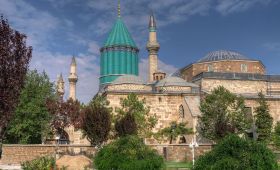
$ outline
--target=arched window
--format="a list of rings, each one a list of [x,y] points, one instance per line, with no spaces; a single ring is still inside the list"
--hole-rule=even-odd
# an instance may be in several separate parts
[[[185,115],[183,105],[180,105],[179,108],[179,117],[181,118],[185,118]]]

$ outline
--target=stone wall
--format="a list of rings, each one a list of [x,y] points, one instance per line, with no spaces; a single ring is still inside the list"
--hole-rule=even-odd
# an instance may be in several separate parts
[[[224,87],[233,93],[246,94],[250,94],[248,93],[254,94],[258,94],[256,93],[263,91],[261,92],[266,93],[267,91],[267,82],[263,81],[242,80],[231,80],[213,79],[207,79],[203,78],[201,81],[201,89],[204,91],[210,92],[210,91],[219,86],[223,86]]]
[[[54,156],[55,152],[56,148],[57,149],[57,153],[64,154],[77,154],[81,153],[89,155],[91,155],[95,153],[95,148],[88,145],[59,145],[59,148],[54,145],[3,145],[2,148],[2,156],[1,163],[4,164],[19,164],[23,162],[35,159],[38,157],[47,156],[47,155],[52,156]]]
[[[211,65],[213,69],[213,72],[227,72],[238,73],[242,73],[241,68],[241,64],[245,64],[247,65],[247,69],[246,73],[252,73],[261,74],[265,74],[265,69],[263,65],[258,61],[231,61],[225,60],[223,61],[217,61],[201,63],[196,63],[182,71],[183,78],[190,82],[192,81],[192,77],[193,77],[201,73],[202,72],[208,72],[208,66]]]
[[[172,121],[180,121],[187,122],[187,126],[191,128],[193,128],[192,124],[193,120],[189,109],[188,108],[184,108],[185,113],[185,117],[184,118],[180,118],[179,111],[179,106],[184,104],[185,103],[184,99],[184,95],[178,94],[138,94],[139,99],[145,99],[146,103],[146,106],[150,107],[150,111],[149,114],[154,115],[156,115],[158,119],[158,122],[154,130],[154,131],[158,131],[158,130],[166,127],[169,126]],[[122,93],[123,94],[117,93],[108,93],[107,95],[107,99],[110,103],[110,105],[113,109],[114,112],[116,107],[120,108],[120,102],[121,98],[126,98],[128,94]],[[198,106],[193,106],[196,107],[200,107]]]
[[[275,122],[280,121],[280,98],[278,99],[268,99],[270,98],[266,99],[269,106],[270,113],[273,118],[274,123],[277,123]],[[254,115],[254,111],[255,109],[258,105],[257,101],[255,100],[257,99],[247,99],[246,98],[245,103],[247,107],[251,107],[252,109],[253,114],[252,112],[253,116]]]
[[[192,161],[192,149],[188,146],[190,145],[178,144],[176,145],[148,145],[151,147],[156,150],[157,150],[157,152],[165,158],[165,160],[173,162],[183,162],[188,161],[188,162]],[[209,144],[203,144],[196,148],[195,149],[195,158],[196,160],[199,156],[204,154],[212,149],[213,145]]]
[[[55,152],[56,146],[52,145],[2,145],[3,152],[1,162],[3,164],[19,164],[23,162],[35,159],[39,157],[50,155],[50,156],[54,156]],[[189,145],[179,144],[172,145],[147,145],[154,149],[168,161],[179,162],[188,161],[192,161],[192,153],[191,149]],[[92,147],[87,145],[61,145],[57,150],[58,153],[63,154],[70,154],[74,152],[74,150],[78,150],[82,153],[89,155],[94,155],[96,150]],[[195,149],[195,159],[207,152],[211,150],[212,146],[211,144],[204,144]]]

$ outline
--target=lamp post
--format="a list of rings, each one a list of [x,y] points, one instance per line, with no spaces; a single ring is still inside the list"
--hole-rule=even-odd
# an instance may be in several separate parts
[[[189,146],[192,150],[192,159],[193,165],[194,167],[195,157],[195,148],[199,146],[198,143],[197,143],[195,138],[192,138],[192,140],[190,144],[189,145]]]
[[[56,161],[57,151],[59,144],[60,135],[58,134],[57,133],[55,137],[56,143],[55,151],[55,155],[54,159],[55,157],[54,162],[54,170],[56,170]]]

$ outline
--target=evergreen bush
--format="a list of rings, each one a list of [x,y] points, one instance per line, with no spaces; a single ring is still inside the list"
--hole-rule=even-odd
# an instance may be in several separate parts
[[[53,157],[42,157],[31,161],[27,161],[25,162],[21,165],[23,170],[48,170],[53,169],[55,165],[55,161]]]
[[[98,170],[112,170],[110,169],[119,170],[159,170],[163,168],[164,164],[163,158],[157,154],[154,150],[151,149],[143,143],[142,139],[135,136],[125,136],[103,147],[97,154],[94,161],[95,165]]]
[[[200,157],[195,163],[194,170],[253,170],[274,170],[278,169],[277,162],[275,156],[272,151],[268,149],[265,144],[259,143],[255,142],[257,141],[247,140],[239,137],[235,135],[230,135],[225,138],[213,148],[213,150]]]

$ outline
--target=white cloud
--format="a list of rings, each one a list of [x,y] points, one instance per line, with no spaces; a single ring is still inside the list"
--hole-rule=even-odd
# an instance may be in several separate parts
[[[247,10],[255,5],[260,4],[267,4],[271,2],[271,0],[219,0],[217,5],[215,9],[223,15],[227,15],[231,13],[238,12],[242,12]]]

